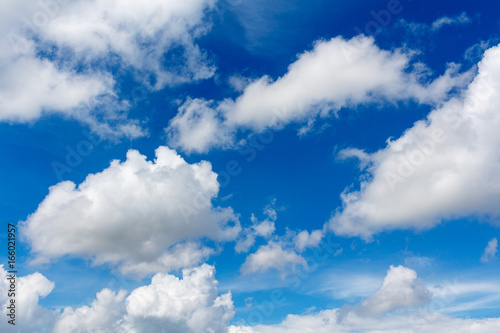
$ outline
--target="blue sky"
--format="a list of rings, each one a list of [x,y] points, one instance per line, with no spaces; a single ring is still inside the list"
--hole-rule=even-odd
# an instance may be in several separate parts
[[[376,1],[228,0],[152,1],[140,5],[128,0],[59,2],[52,0],[34,6],[24,1],[6,1],[0,44],[0,155],[0,205],[4,227],[0,234],[1,243],[7,248],[7,223],[17,223],[18,307],[17,327],[1,321],[2,330],[26,332],[303,332],[311,329],[320,332],[434,332],[444,328],[459,332],[499,332],[500,287],[497,248],[500,191],[498,137],[500,90],[499,7],[495,1],[470,2],[393,0]],[[7,256],[1,255],[2,275],[6,275]],[[0,302],[9,302],[3,284]]]

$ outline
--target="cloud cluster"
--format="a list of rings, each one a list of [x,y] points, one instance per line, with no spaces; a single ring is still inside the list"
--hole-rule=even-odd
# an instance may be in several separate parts
[[[330,226],[337,235],[359,236],[369,239],[374,233],[397,228],[427,229],[434,226],[443,220],[474,215],[480,217],[497,217],[500,213],[498,202],[500,198],[500,178],[497,171],[500,167],[500,154],[497,148],[500,144],[498,106],[500,102],[500,46],[495,46],[487,50],[478,66],[478,72],[474,80],[460,96],[452,99],[430,113],[426,119],[417,122],[397,140],[389,141],[386,148],[363,157],[362,161],[366,163],[368,158],[367,176],[361,183],[360,190],[354,191],[347,190],[342,194],[343,206],[330,220]]]
[[[200,245],[198,240],[205,238],[220,241],[234,240],[241,230],[238,219],[231,208],[212,207],[211,200],[217,196],[219,188],[216,174],[212,171],[210,163],[204,161],[194,164],[188,164],[174,151],[166,147],[156,149],[156,159],[150,162],[136,150],[130,150],[124,163],[114,159],[108,168],[99,173],[91,174],[77,187],[73,182],[65,181],[51,187],[49,193],[36,210],[20,227],[21,234],[29,243],[37,262],[45,262],[67,255],[91,258],[94,264],[107,263],[118,266],[122,272],[142,276],[148,274],[196,265],[211,254],[212,250]]]
[[[213,147],[227,147],[233,143],[235,133],[240,129],[250,129],[257,132],[270,128],[279,128],[293,122],[302,123],[312,122],[319,117],[328,117],[344,107],[351,107],[361,104],[383,101],[395,101],[413,99],[421,103],[435,103],[441,101],[452,88],[464,86],[470,80],[470,73],[458,74],[458,66],[450,65],[445,74],[428,83],[423,83],[426,79],[420,70],[411,70],[411,52],[400,50],[389,51],[380,49],[374,42],[373,38],[358,36],[348,40],[339,37],[316,42],[313,49],[299,55],[297,60],[289,66],[288,71],[285,75],[275,80],[265,76],[255,80],[247,85],[241,95],[235,100],[228,99],[218,102],[195,99],[188,99],[166,129],[170,145],[188,152],[204,152]]]
[[[219,295],[214,267],[205,264],[196,268],[183,270],[181,278],[171,275],[158,273],[152,279],[150,284],[133,290],[128,296],[125,290],[117,292],[106,289],[99,292],[91,305],[78,308],[67,307],[62,311],[54,311],[41,307],[38,303],[38,298],[47,296],[55,285],[39,273],[19,278],[18,290],[23,290],[17,298],[18,302],[16,327],[21,332],[52,332],[56,333],[101,332],[132,333],[155,332],[190,333],[227,333],[227,327],[234,314],[234,308],[231,293]],[[7,292],[0,295],[3,317],[6,312]],[[4,278],[0,283],[0,289],[6,290],[8,281]],[[0,328],[7,330],[6,320],[1,320]],[[0,276],[5,277],[7,272],[0,265]]]
[[[262,221],[260,221],[256,218],[254,214],[251,215],[251,220],[252,224],[250,227],[244,228],[241,234],[241,238],[237,242],[235,246],[235,252],[240,253],[248,252],[255,243],[257,237],[261,237],[265,239],[269,239],[275,231],[275,222],[277,218],[277,214],[275,209],[273,207],[275,200],[273,203],[269,205],[264,209],[264,214],[268,217]]]
[[[127,120],[126,110],[129,106],[117,97],[115,73],[111,68],[116,68],[132,72],[140,83],[152,89],[207,78],[213,75],[214,68],[207,63],[207,58],[195,43],[195,39],[209,29],[210,25],[204,21],[205,12],[213,7],[217,0],[152,1],[142,4],[129,0],[83,1],[48,0],[37,2],[8,0],[4,3],[0,19],[0,72],[0,121],[19,122],[31,122],[46,114],[60,114],[72,117],[87,124],[102,135],[129,136],[134,137],[144,135],[137,122]],[[135,127],[135,131],[127,131],[131,126]]]
[[[301,315],[288,315],[284,321],[276,325],[238,326],[229,326],[229,333],[296,333],[309,331],[321,333],[340,332],[387,332],[430,333],[434,332],[489,333],[497,332],[500,328],[500,318],[482,319],[464,319],[454,318],[435,312],[428,311],[424,306],[430,302],[432,294],[417,277],[416,272],[403,266],[395,267],[391,266],[387,273],[382,285],[376,293],[363,300],[355,306],[346,306],[340,309],[324,310],[316,313]]]
[[[310,248],[315,248],[320,244],[324,236],[323,230],[315,230],[310,233],[306,230],[296,232],[288,229],[284,235],[273,235],[277,218],[277,212],[275,208],[276,200],[275,198],[271,204],[267,205],[263,211],[267,218],[260,222],[253,213],[251,219],[252,225],[244,229],[235,247],[236,253],[246,253],[253,247],[258,237],[265,239],[267,243],[258,247],[257,251],[248,255],[240,270],[244,274],[263,273],[269,270],[277,270],[284,274],[287,269],[294,269],[298,264],[307,268],[307,261],[299,254]],[[337,256],[341,251],[334,255]]]
[[[300,333],[309,331],[320,333],[329,333],[333,332],[346,333],[356,332],[373,333],[377,333],[381,332],[388,333],[424,333],[445,332],[468,333],[497,333],[500,329],[500,318],[471,319],[453,318],[439,313],[396,314],[382,318],[367,318],[359,317],[353,314],[347,318],[340,324],[337,321],[339,310],[325,310],[318,313],[306,315],[288,315],[284,321],[276,325],[260,325],[252,327],[243,327],[231,326],[228,333]]]

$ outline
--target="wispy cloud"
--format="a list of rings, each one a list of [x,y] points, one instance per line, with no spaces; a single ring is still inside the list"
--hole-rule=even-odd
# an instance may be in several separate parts
[[[480,259],[482,263],[487,263],[496,259],[496,256],[498,244],[497,238],[493,238],[493,239],[489,241],[487,246],[485,249],[483,254]]]

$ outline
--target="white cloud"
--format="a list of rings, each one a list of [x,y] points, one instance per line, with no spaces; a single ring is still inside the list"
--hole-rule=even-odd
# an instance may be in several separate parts
[[[469,216],[498,216],[500,212],[498,204],[500,197],[500,179],[498,174],[500,155],[498,149],[500,138],[497,130],[500,123],[500,116],[497,110],[500,100],[500,47],[496,46],[488,49],[479,65],[478,73],[474,80],[458,98],[454,98],[430,113],[426,120],[418,121],[397,140],[389,141],[387,147],[370,155],[370,165],[358,191],[346,191],[342,194],[343,206],[330,220],[330,227],[339,235],[360,236],[369,239],[373,234],[384,230],[412,228],[417,229],[426,229],[434,226],[444,219],[448,219]]]
[[[497,238],[493,238],[493,239],[489,241],[487,246],[484,251],[483,255],[481,257],[481,262],[486,263],[492,261],[496,259],[496,256],[498,244]]]
[[[132,72],[143,85],[156,89],[171,85],[207,78],[213,75],[214,67],[208,64],[204,54],[195,43],[195,39],[210,29],[210,24],[203,21],[206,11],[212,9],[217,0],[160,1],[155,0],[142,4],[130,0],[82,1],[51,0],[36,2],[7,0],[0,15],[0,72],[0,121],[17,122],[31,122],[46,114],[60,114],[72,117],[90,126],[101,134],[134,137],[146,134],[135,121],[127,120],[128,103],[119,100],[115,87],[115,79],[109,71],[109,67],[117,67]],[[125,131],[135,126],[135,131]]]
[[[458,74],[458,66],[451,64],[444,74],[431,83],[423,84],[425,76],[420,69],[407,73],[410,68],[411,53],[402,50],[388,51],[380,49],[375,44],[373,38],[359,36],[349,40],[339,37],[326,41],[316,41],[313,50],[302,53],[295,62],[290,65],[286,74],[275,80],[265,76],[248,84],[241,95],[235,100],[227,99],[219,102],[188,99],[166,129],[169,136],[169,143],[186,151],[204,152],[213,147],[227,147],[232,137],[238,129],[249,129],[259,132],[269,128],[279,128],[291,122],[308,123],[319,117],[327,117],[344,107],[352,107],[360,104],[414,99],[421,103],[439,103],[453,87],[461,87],[469,81],[470,73]]]
[[[255,234],[255,235],[260,236],[266,238],[270,237],[274,232],[275,230],[275,224],[273,221],[265,220],[250,227],[254,230]]]
[[[187,243],[180,243],[173,246],[161,254],[155,261],[149,262],[132,263],[128,262],[123,263],[120,268],[120,272],[124,274],[150,274],[162,271],[172,271],[180,269],[184,267],[193,267],[203,262],[216,252],[212,249],[193,242],[189,242]]]
[[[300,252],[301,252],[308,248],[313,248],[318,246],[323,238],[324,235],[322,230],[316,230],[310,233],[306,230],[303,230],[295,236],[293,242],[294,240],[295,248]]]
[[[471,22],[471,20],[465,12],[464,12],[459,15],[454,17],[451,17],[445,16],[438,19],[431,24],[431,29],[434,30],[438,30],[444,26],[449,25],[463,25],[467,24]]]
[[[431,300],[431,292],[424,286],[423,281],[417,279],[416,272],[408,268],[401,266],[396,267],[391,266],[387,273],[382,285],[376,293],[363,300],[355,310],[358,315],[363,316],[378,316],[385,313],[410,307],[419,307],[427,303]]]
[[[73,182],[65,181],[51,187],[49,193],[36,210],[21,226],[20,232],[29,243],[37,262],[44,262],[66,255],[91,258],[94,264],[110,263],[118,266],[124,272],[142,275],[157,271],[166,271],[197,263],[211,254],[211,250],[188,244],[177,248],[177,243],[205,238],[220,241],[234,240],[241,230],[238,219],[231,208],[212,207],[211,200],[217,196],[219,188],[216,175],[211,169],[211,164],[205,161],[189,165],[174,151],[166,147],[156,149],[156,160],[152,162],[135,150],[129,150],[126,161],[113,160],[108,168],[99,173],[88,175],[85,181],[77,187]]]
[[[187,152],[196,152],[203,151],[210,146],[230,146],[233,136],[227,129],[223,127],[216,111],[211,107],[209,102],[201,99],[188,99],[179,109],[177,115],[170,120],[167,132],[168,140],[169,144],[174,147],[181,147]]]
[[[276,269],[283,271],[288,267],[298,265],[307,266],[305,259],[301,256],[297,254],[292,250],[284,250],[281,244],[273,242],[269,242],[269,244],[259,247],[257,251],[249,255],[241,268],[242,274],[247,274],[259,272],[264,272],[270,269]]]
[[[183,271],[183,279],[181,280],[174,276],[162,274],[155,275],[150,285],[135,289],[127,299],[126,303],[128,332],[157,332],[164,331],[174,333],[182,333],[186,332],[201,333],[209,332],[218,333],[226,332],[226,328],[235,313],[230,293],[218,296],[217,287],[217,282],[214,277],[214,267],[205,264],[200,267]]]
[[[65,308],[57,320],[54,329],[53,333],[72,333],[97,332],[101,333],[108,332],[119,332],[119,322],[123,317],[125,310],[125,305],[124,303],[127,293],[124,289],[116,293],[108,289],[103,289],[101,292],[97,293],[96,298],[90,306],[84,306],[74,309],[70,307]]]

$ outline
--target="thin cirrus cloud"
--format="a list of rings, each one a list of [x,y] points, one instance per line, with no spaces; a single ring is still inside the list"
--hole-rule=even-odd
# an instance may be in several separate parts
[[[500,156],[497,148],[500,143],[498,132],[500,118],[497,111],[500,100],[500,46],[495,46],[487,50],[478,66],[478,73],[474,80],[460,96],[452,99],[430,113],[426,120],[418,121],[397,140],[389,141],[387,147],[369,155],[368,180],[362,181],[360,190],[354,191],[345,190],[342,195],[343,207],[336,212],[329,222],[329,226],[337,235],[359,236],[369,240],[373,234],[386,230],[397,229],[428,229],[447,219],[472,216],[492,218],[500,214],[498,203],[500,199],[500,179],[498,175]],[[363,155],[365,165],[367,157]]]
[[[84,1],[50,1],[34,4],[28,1],[8,1],[3,4],[0,25],[0,69],[2,73],[0,80],[0,121],[19,123],[33,122],[45,114],[58,114],[71,117],[86,124],[102,135],[138,137],[148,134],[136,121],[127,118],[128,102],[119,99],[116,87],[117,78],[108,68],[118,67],[131,72],[140,83],[147,88],[157,90],[169,85],[184,83],[211,77],[215,71],[205,54],[195,43],[195,39],[210,30],[210,24],[204,19],[206,12],[214,7],[216,0],[163,1],[157,0],[139,4],[130,0]]]
[[[463,12],[456,16],[444,16],[437,19],[429,24],[413,22],[408,22],[404,19],[400,20],[398,24],[414,34],[421,34],[434,33],[440,30],[445,27],[450,26],[461,26],[469,24],[473,21],[465,12]]]
[[[483,254],[480,259],[482,263],[487,263],[496,259],[496,255],[498,246],[498,243],[497,238],[492,238],[488,243],[485,249]]]
[[[118,266],[120,272],[140,276],[162,271],[168,271],[198,264],[212,254],[213,250],[201,244],[200,240],[204,238],[220,241],[235,240],[241,229],[238,218],[231,208],[212,207],[211,200],[217,196],[219,188],[216,175],[211,169],[211,164],[205,161],[195,164],[188,164],[174,151],[166,147],[156,149],[156,159],[150,162],[136,150],[130,150],[125,161],[114,160],[108,168],[99,173],[91,174],[77,187],[73,182],[65,181],[51,187],[48,195],[40,204],[37,210],[21,223],[20,230],[23,237],[29,243],[36,262],[47,262],[66,255],[91,258],[94,264],[109,264]]]
[[[445,26],[461,25],[465,25],[470,23],[472,21],[471,18],[467,15],[468,14],[464,12],[459,15],[452,17],[445,16],[438,19],[431,24],[432,31],[433,30],[438,30]]]
[[[347,41],[341,37],[316,42],[313,49],[300,54],[295,62],[290,65],[286,74],[275,81],[266,75],[248,84],[241,95],[234,100],[228,99],[219,102],[188,98],[179,110],[166,129],[169,144],[173,147],[189,152],[205,152],[214,147],[227,148],[233,146],[236,140],[235,133],[239,130],[251,130],[259,132],[269,128],[280,128],[290,123],[309,123],[320,117],[327,117],[344,107],[350,107],[365,103],[414,99],[420,103],[440,103],[451,89],[464,86],[470,80],[471,72],[458,73],[458,65],[450,64],[445,73],[431,82],[424,83],[426,79],[420,64],[411,70],[412,52],[401,49],[390,51],[380,49],[370,37],[358,36]]]

